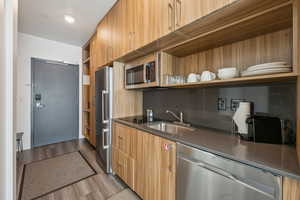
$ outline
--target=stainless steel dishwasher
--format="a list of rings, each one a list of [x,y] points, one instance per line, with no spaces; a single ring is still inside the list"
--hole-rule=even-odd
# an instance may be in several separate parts
[[[282,200],[282,176],[277,176],[263,170],[220,157],[210,153],[186,146],[178,143],[177,146],[177,157],[176,200]]]

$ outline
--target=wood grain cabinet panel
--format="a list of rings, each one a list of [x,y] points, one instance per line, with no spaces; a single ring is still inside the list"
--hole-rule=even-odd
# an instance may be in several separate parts
[[[173,31],[174,31],[174,19],[175,13],[174,0],[141,0],[142,3],[143,1],[143,24],[145,24],[136,30],[136,31],[141,32],[142,30],[144,34],[143,41],[144,42],[141,42],[137,43],[137,48],[141,47],[154,41],[160,38]]]
[[[176,144],[170,141],[120,124],[114,122],[113,137],[113,146],[112,161],[113,171],[138,194],[142,198],[145,200],[175,200],[175,187],[176,165]]]
[[[298,180],[292,179],[285,177],[284,176],[283,183],[283,200],[299,200],[300,198],[300,182]]]
[[[122,8],[122,4],[118,2],[115,5],[112,9],[113,15],[112,24],[113,22],[112,29],[112,53],[113,61],[122,55],[121,45],[122,37],[122,21],[123,23],[122,19],[121,21],[123,12]]]
[[[175,143],[150,134],[138,131],[137,144],[138,145],[136,166],[136,179],[135,181],[136,185],[135,189],[136,193],[140,195],[144,200],[175,200],[175,187],[176,165],[176,145]]]
[[[90,126],[90,134],[88,137],[89,142],[95,147],[96,145],[96,123],[95,125],[96,120],[96,116],[95,99],[95,72],[97,64],[97,43],[96,36],[95,36],[91,39],[90,46],[90,71],[91,69],[90,76],[90,117],[91,121]]]
[[[196,20],[213,12],[218,9],[219,9],[237,0],[216,0],[218,1],[212,0],[175,0],[175,25],[176,29],[181,28],[181,27],[191,23]]]
[[[118,149],[113,147],[112,162],[112,167],[114,171],[129,187],[134,188],[135,186],[134,182],[135,178],[135,173],[134,175],[135,169],[135,163],[134,165],[135,160],[132,158],[131,158]]]
[[[105,17],[98,26],[97,29],[97,46],[99,47],[97,53],[97,59],[96,66],[98,67],[104,65],[107,61],[107,45],[105,39],[106,41],[107,35],[107,17]]]
[[[137,149],[136,142],[136,129],[131,128],[117,123],[114,123],[113,132],[113,146],[121,151],[125,154],[129,156],[129,157],[136,158],[136,153]]]

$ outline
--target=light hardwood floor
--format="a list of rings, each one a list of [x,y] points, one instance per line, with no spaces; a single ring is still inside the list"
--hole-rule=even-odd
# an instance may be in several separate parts
[[[96,161],[96,152],[86,140],[74,140],[70,141],[49,145],[29,150],[23,152],[18,154],[17,165],[17,178],[18,198],[21,185],[22,176],[24,165],[32,162],[54,157],[67,153],[76,151],[80,151],[82,154],[95,170],[97,174],[91,177],[63,188],[38,199],[41,200],[138,200],[139,198],[129,189],[116,178],[110,175],[106,175],[99,166]]]

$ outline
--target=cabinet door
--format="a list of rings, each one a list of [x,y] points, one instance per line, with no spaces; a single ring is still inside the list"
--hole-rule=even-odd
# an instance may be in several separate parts
[[[127,126],[122,125],[117,123],[114,123],[113,128],[113,136],[112,145],[116,148],[121,151],[125,154],[132,158],[136,158],[136,147],[137,149],[136,142],[136,129],[131,128]]]
[[[156,148],[160,151],[158,152],[160,163],[160,168],[159,166],[160,171],[158,175],[159,177],[159,184],[156,185],[156,190],[160,190],[159,195],[157,199],[160,200],[175,200],[176,180],[176,145],[175,143],[162,138],[158,138],[159,140],[158,145],[160,146]]]
[[[149,192],[146,192],[152,189],[149,187],[151,186],[150,181],[147,181],[150,179],[149,176],[152,176],[152,170],[148,171],[149,167],[150,169],[151,167],[146,165],[150,162],[146,160],[152,160],[151,154],[149,154],[150,150],[149,147],[151,147],[150,142],[151,136],[148,134],[144,133],[140,131],[137,131],[137,152],[135,176],[135,186],[134,190],[141,198],[145,200],[150,199],[146,197]]]
[[[176,144],[174,143],[156,136],[138,131],[137,134],[138,135],[137,142],[138,147],[137,151],[136,168],[136,172],[135,191],[145,200],[175,200],[175,181],[176,159]]]
[[[113,60],[117,59],[118,58],[122,55],[121,45],[122,37],[122,15],[123,13],[121,1],[118,1],[115,5],[113,9],[114,16],[113,19],[112,34],[112,38],[113,56]]]
[[[145,45],[145,32],[148,31],[147,26],[147,25],[145,22],[145,11],[146,7],[145,7],[147,0],[132,0],[130,1],[134,3],[134,13],[133,13],[135,17],[132,18],[134,25],[132,28],[134,29],[133,32],[132,38],[133,46],[133,50],[137,49]]]
[[[113,35],[115,23],[115,15],[116,15],[115,11],[115,7],[113,7],[105,17],[106,18],[105,23],[105,30],[104,39],[106,50],[106,62],[103,64],[106,64],[112,61],[113,61],[113,46],[114,44],[113,39]]]
[[[112,156],[112,166],[113,170],[129,187],[133,188],[135,187],[134,180],[135,180],[134,176],[135,168],[134,159],[133,159],[129,157],[121,151],[113,147]]]
[[[154,12],[155,12],[154,16],[156,17],[155,19],[154,26],[158,27],[156,28],[157,34],[155,38],[156,39],[160,38],[173,31],[174,31],[175,27],[175,0],[155,0],[155,8]]]
[[[283,183],[283,200],[299,200],[300,198],[300,182],[297,180],[285,177],[284,176]]]
[[[97,53],[97,66],[103,66],[106,62],[107,64],[107,45],[105,39],[106,41],[107,35],[106,29],[107,25],[107,20],[105,16],[97,28],[97,45],[99,49]]]
[[[194,21],[199,18],[209,14],[216,10],[221,8],[237,0],[184,0],[175,0],[175,23],[176,29],[181,27]]]
[[[122,12],[122,20],[123,18],[122,25],[122,55],[124,55],[134,50],[134,35],[135,21],[137,16],[135,14],[136,11],[135,10],[136,5],[135,4],[135,0],[120,0]]]

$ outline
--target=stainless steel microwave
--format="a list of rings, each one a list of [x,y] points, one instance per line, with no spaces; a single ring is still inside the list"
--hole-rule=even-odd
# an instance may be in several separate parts
[[[128,89],[135,89],[142,88],[155,87],[159,86],[159,73],[160,59],[160,55],[159,53],[155,53],[141,58],[131,63],[125,65],[125,88]]]

